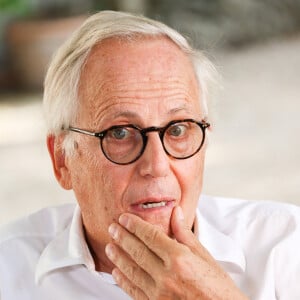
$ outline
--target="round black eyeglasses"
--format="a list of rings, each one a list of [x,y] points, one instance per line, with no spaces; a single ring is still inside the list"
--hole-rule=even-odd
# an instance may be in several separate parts
[[[203,120],[199,122],[192,119],[170,121],[165,127],[154,127],[140,128],[132,124],[113,126],[100,132],[93,132],[73,127],[66,128],[67,130],[96,137],[100,139],[100,145],[103,153],[107,159],[114,163],[121,165],[126,165],[134,162],[141,157],[146,147],[148,139],[147,133],[152,132],[158,132],[161,141],[166,154],[176,159],[186,159],[193,156],[200,150],[204,143],[205,137],[205,129],[211,125]]]

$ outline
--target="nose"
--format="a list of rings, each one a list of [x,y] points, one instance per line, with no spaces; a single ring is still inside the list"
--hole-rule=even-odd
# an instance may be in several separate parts
[[[164,149],[158,133],[156,132],[152,132],[147,134],[148,138],[147,144],[143,154],[138,161],[138,165],[139,171],[141,176],[162,177],[166,177],[170,169],[170,159]]]

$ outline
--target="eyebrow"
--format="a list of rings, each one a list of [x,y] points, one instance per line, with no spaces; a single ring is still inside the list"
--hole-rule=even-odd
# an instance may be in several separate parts
[[[179,112],[184,111],[190,113],[193,111],[185,105],[178,107],[172,109],[167,113],[171,115],[176,113]]]
[[[130,118],[138,117],[140,116],[136,113],[132,111],[119,111],[113,114],[113,118],[121,117],[125,117]]]

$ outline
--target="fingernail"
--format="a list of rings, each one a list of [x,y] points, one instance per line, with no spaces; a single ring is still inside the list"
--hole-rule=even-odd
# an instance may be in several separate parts
[[[182,209],[179,205],[177,208],[177,216],[179,220],[183,221],[184,219],[184,217]]]
[[[109,258],[113,258],[114,254],[114,250],[112,245],[111,244],[107,244],[105,248],[105,252],[106,254]]]
[[[128,216],[124,215],[121,215],[119,218],[119,223],[126,228],[127,228],[129,221],[129,220]]]
[[[120,279],[120,275],[117,269],[113,269],[112,271],[112,275],[115,281],[118,283]]]
[[[117,226],[115,224],[111,224],[108,229],[108,231],[110,235],[113,239],[117,239],[118,235],[118,233]]]

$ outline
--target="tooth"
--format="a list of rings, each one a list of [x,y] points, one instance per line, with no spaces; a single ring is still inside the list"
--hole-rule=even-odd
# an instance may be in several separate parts
[[[149,208],[157,207],[161,207],[166,205],[166,202],[165,201],[161,201],[163,202],[153,203],[141,204],[142,208],[146,209]]]

